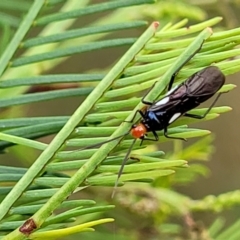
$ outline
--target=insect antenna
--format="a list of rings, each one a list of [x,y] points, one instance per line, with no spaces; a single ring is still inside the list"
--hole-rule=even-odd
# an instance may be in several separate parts
[[[116,137],[108,139],[108,140],[98,143],[87,146],[80,149],[81,150],[89,149],[92,148],[103,145],[104,144],[115,140],[125,136],[129,134],[129,131],[125,133]]]
[[[132,143],[129,148],[127,154],[126,154],[121,166],[117,176],[117,180],[116,180],[112,194],[111,198],[112,197],[113,198],[115,194],[118,184],[120,177],[123,171],[125,165],[127,161],[133,147],[137,139],[136,137],[132,142]]]

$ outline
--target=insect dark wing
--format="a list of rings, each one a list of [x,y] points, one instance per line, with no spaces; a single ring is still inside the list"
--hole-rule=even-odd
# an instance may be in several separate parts
[[[225,77],[218,67],[214,66],[209,66],[198,72],[194,74],[184,82],[180,85],[173,89],[169,91],[163,99],[161,99],[152,105],[149,109],[151,111],[168,111],[173,108],[181,102],[184,102],[184,99],[189,100],[192,98],[197,99],[196,106],[201,102],[205,101],[212,96],[222,87],[225,82]]]
[[[206,97],[210,98],[212,96],[222,87],[225,82],[225,77],[218,67],[214,66],[210,66],[196,73],[188,79],[185,83],[187,90],[186,94],[187,93],[188,97],[195,97],[193,98],[200,97]]]
[[[215,66],[210,66],[194,74],[190,77],[184,82],[178,86],[172,89],[167,93],[165,97],[156,102],[149,107],[145,114],[145,123],[146,120],[150,121],[149,126],[151,125],[151,129],[160,130],[167,126],[176,120],[181,116],[185,114],[190,110],[198,106],[203,102],[207,100],[213,96],[223,85],[225,81],[225,77],[221,71]],[[193,116],[196,118],[200,118],[202,116]]]

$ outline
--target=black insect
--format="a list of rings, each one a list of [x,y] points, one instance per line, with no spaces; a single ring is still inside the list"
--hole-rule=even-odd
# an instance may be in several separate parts
[[[143,110],[138,110],[135,114],[131,122],[133,122],[138,112],[142,118],[138,124],[132,125],[130,131],[120,136],[113,138],[101,143],[92,145],[85,148],[91,148],[122,137],[130,133],[135,139],[132,143],[124,159],[118,174],[117,180],[115,184],[115,188],[117,187],[119,179],[123,170],[125,162],[126,162],[136,139],[141,139],[142,141],[147,140],[158,141],[157,131],[163,130],[166,138],[186,140],[182,138],[172,137],[168,135],[167,130],[168,126],[182,116],[200,119],[204,118],[209,112],[217,101],[221,94],[219,93],[207,111],[202,115],[197,115],[188,113],[189,110],[193,109],[210,98],[222,87],[225,82],[225,76],[217,66],[209,66],[194,74],[181,84],[173,88],[172,87],[175,77],[178,71],[171,78],[166,95],[161,99],[155,102],[147,102],[143,96],[142,103],[148,106]],[[146,134],[152,131],[154,138],[148,138]]]
[[[175,75],[172,78],[169,84],[168,91],[166,95],[161,99],[153,103],[145,101],[143,97],[142,102],[149,106],[145,111],[139,110],[138,111],[143,119],[137,125],[133,125],[131,131],[131,135],[135,138],[139,138],[143,140],[149,140],[158,141],[158,136],[156,131],[164,130],[164,136],[168,138],[179,139],[183,138],[179,138],[168,136],[167,131],[167,127],[172,123],[182,116],[200,119],[204,118],[208,113],[214,105],[220,96],[220,92],[214,101],[208,109],[203,115],[198,115],[187,113],[189,110],[193,109],[210,98],[222,87],[225,82],[225,77],[218,67],[214,66],[209,66],[194,74],[181,84],[172,89],[171,90]],[[148,132],[152,132],[155,138],[147,138],[146,133]]]

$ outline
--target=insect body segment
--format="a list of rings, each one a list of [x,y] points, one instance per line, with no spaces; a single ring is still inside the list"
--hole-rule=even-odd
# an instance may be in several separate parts
[[[170,138],[175,138],[167,136],[167,127],[181,116],[183,116],[201,119],[204,118],[214,105],[221,94],[219,94],[207,111],[203,116],[196,115],[187,113],[189,110],[193,109],[210,98],[222,87],[225,82],[225,77],[223,73],[215,66],[210,66],[194,74],[190,77],[184,82],[178,86],[172,89],[167,93],[165,97],[156,102],[152,103],[145,102],[143,98],[142,102],[150,106],[144,111],[139,111],[142,117],[142,119],[139,124],[132,126],[131,133],[133,137],[142,139],[143,140],[150,140],[157,141],[158,137],[156,131],[164,130],[165,137]],[[152,132],[155,138],[151,139],[146,137],[146,132]],[[172,86],[172,81],[175,79],[171,79],[170,85]],[[182,139],[181,137],[176,139]]]

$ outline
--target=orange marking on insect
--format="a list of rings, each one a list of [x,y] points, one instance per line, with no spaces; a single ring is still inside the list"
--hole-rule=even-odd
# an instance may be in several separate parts
[[[140,138],[144,137],[147,131],[147,129],[145,125],[141,123],[140,123],[137,125],[133,126],[130,132],[133,137],[136,138]]]

